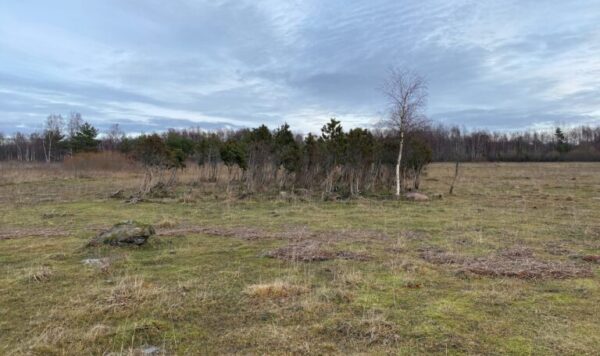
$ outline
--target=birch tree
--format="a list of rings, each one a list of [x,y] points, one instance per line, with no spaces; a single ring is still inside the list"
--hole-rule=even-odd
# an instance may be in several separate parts
[[[59,141],[63,139],[64,135],[63,136],[62,130],[64,123],[64,119],[59,115],[50,115],[46,120],[44,127],[44,140],[42,141],[44,148],[45,159],[47,163],[51,162],[53,155],[53,150],[56,151],[57,150],[56,146],[58,145]]]
[[[399,142],[399,148],[395,170],[395,195],[399,198],[402,188],[401,165],[406,134],[418,127],[424,126],[427,121],[424,113],[427,97],[427,86],[425,81],[422,77],[415,73],[407,70],[391,69],[383,86],[383,91],[388,101],[389,116],[382,123],[384,127],[397,133]]]

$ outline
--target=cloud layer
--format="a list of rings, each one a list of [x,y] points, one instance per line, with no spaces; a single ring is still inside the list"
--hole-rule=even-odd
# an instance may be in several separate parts
[[[597,0],[561,1],[512,1],[432,0],[417,2],[405,0],[331,1],[172,0],[167,2],[155,0],[52,0],[4,1],[0,9],[0,132],[38,130],[47,114],[77,111],[102,129],[119,121],[130,132],[162,130],[168,127],[196,127],[253,126],[263,123],[273,126],[286,122],[303,131],[317,130],[331,115],[340,118],[346,126],[369,125],[379,120],[385,111],[385,103],[378,89],[390,66],[411,68],[428,78],[430,91],[428,113],[434,120],[473,128],[516,129],[554,125],[600,124],[600,4]]]

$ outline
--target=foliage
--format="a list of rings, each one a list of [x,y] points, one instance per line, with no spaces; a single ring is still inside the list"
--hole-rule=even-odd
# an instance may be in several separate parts
[[[563,132],[560,128],[557,127],[555,132],[556,142],[556,149],[560,154],[564,154],[568,152],[570,149],[569,145],[565,136]]]
[[[245,149],[241,143],[233,140],[229,140],[220,148],[220,155],[222,160],[225,165],[231,169],[233,166],[237,165],[240,169],[245,170],[248,168],[247,163],[247,159]]]
[[[165,138],[165,144],[170,156],[172,166],[176,168],[181,168],[185,167],[185,162],[190,155],[194,152],[194,142],[190,139],[182,135],[174,130],[170,130],[167,134]]]
[[[69,140],[68,144],[71,149],[73,153],[84,152],[94,152],[98,150],[98,146],[100,141],[96,139],[98,134],[98,130],[89,123],[85,122],[80,126],[78,127]]]
[[[173,152],[168,147],[163,139],[157,134],[152,134],[150,135],[143,135],[137,138],[133,146],[133,157],[147,167],[171,168],[174,165],[175,159]]]

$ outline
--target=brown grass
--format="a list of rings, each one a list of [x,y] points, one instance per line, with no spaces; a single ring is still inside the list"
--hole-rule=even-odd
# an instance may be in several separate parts
[[[63,163],[63,166],[65,170],[73,172],[113,172],[136,171],[141,170],[139,164],[129,158],[125,155],[118,152],[95,152],[93,153],[79,153],[70,157],[66,157]]]
[[[104,302],[105,310],[127,308],[131,308],[135,307],[160,293],[160,289],[149,283],[145,282],[143,278],[128,276],[120,279],[110,291]]]
[[[421,253],[422,258],[431,263],[441,265],[453,265],[458,273],[464,273],[466,272],[478,275],[494,277],[512,277],[522,279],[559,279],[591,277],[593,274],[590,268],[570,262],[553,262],[541,260],[534,257],[533,253],[530,249],[522,247],[518,247],[505,250],[498,253],[483,257],[474,258],[440,250],[426,250]]]
[[[68,236],[71,232],[63,227],[51,228],[39,228],[35,227],[33,228],[6,228],[0,229],[0,240],[8,240],[21,238],[28,237],[41,237],[45,238],[50,237],[61,237]]]
[[[33,283],[46,282],[50,280],[54,274],[53,270],[47,266],[41,266],[37,267],[33,267],[28,269],[26,273],[25,279],[29,282]]]
[[[302,286],[293,284],[283,281],[276,281],[269,283],[263,283],[250,285],[245,288],[244,293],[252,298],[265,299],[283,299],[300,295],[308,292],[309,288]]]

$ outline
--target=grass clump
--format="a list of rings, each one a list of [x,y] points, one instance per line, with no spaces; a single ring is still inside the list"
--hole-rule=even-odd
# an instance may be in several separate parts
[[[250,297],[263,300],[274,299],[284,299],[301,295],[308,292],[309,288],[283,281],[275,281],[268,283],[262,283],[250,285],[244,289],[244,293]]]

